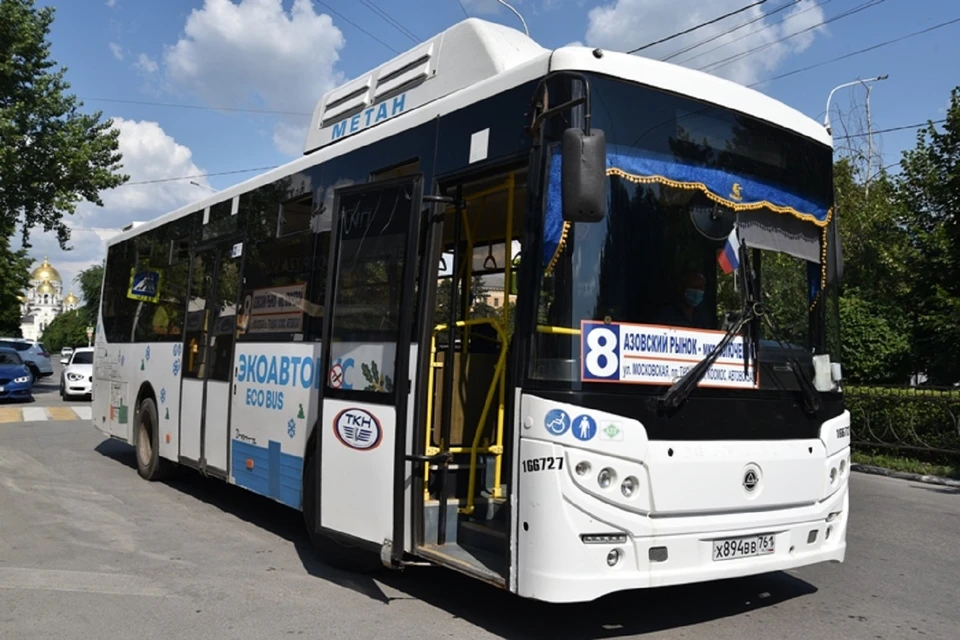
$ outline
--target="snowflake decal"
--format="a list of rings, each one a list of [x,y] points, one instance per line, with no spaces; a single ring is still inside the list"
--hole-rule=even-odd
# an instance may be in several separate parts
[[[166,393],[165,388],[162,388],[160,394],[160,400],[162,404],[164,404],[166,399]]]
[[[173,374],[174,376],[178,376],[181,368],[181,364],[179,360],[175,360],[172,367]]]
[[[151,350],[149,346],[147,346],[145,352],[145,358],[148,362],[150,360]]]
[[[121,353],[119,357],[119,361],[122,368],[123,367],[125,362],[125,356]]]
[[[181,355],[183,346],[181,343],[177,343],[173,345],[173,349],[172,350],[175,357]]]
[[[296,424],[295,420],[291,418],[288,423],[287,427],[287,431],[290,438],[294,437],[296,433]]]

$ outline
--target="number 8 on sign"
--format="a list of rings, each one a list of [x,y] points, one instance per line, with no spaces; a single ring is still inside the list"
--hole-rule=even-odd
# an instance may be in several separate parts
[[[616,328],[601,324],[592,325],[585,323],[583,327],[584,336],[583,353],[583,379],[615,379],[619,377],[619,360],[618,356],[619,346],[618,332]]]

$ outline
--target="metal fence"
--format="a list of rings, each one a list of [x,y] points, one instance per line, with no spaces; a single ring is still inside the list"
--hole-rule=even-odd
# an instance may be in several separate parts
[[[876,450],[884,449],[930,460],[960,460],[960,390],[955,388],[891,387],[870,386],[847,388],[845,394],[846,404],[851,413],[851,429],[854,446],[863,450],[871,449]]]

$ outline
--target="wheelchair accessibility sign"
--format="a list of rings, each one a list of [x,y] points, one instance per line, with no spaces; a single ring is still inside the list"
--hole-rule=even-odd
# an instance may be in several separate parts
[[[133,269],[131,273],[130,285],[127,293],[127,297],[134,300],[157,303],[160,296],[161,272],[152,270],[139,270]]]

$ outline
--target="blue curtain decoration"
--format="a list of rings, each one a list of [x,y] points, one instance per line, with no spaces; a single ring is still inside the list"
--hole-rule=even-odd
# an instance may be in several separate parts
[[[615,176],[639,184],[659,184],[676,188],[698,190],[714,201],[735,211],[743,211],[765,209],[809,222],[824,229],[824,249],[826,245],[826,229],[832,215],[832,210],[796,194],[751,178],[738,176],[719,169],[698,166],[636,155],[609,153],[607,157],[607,176]],[[563,249],[570,226],[562,220],[561,176],[561,154],[555,145],[551,150],[545,208],[542,262],[547,271],[551,271]],[[826,261],[822,259],[821,264],[809,263],[808,269],[810,301],[813,305],[823,289]]]

